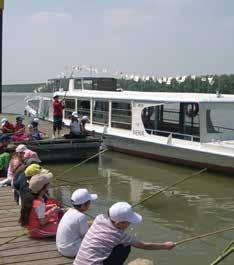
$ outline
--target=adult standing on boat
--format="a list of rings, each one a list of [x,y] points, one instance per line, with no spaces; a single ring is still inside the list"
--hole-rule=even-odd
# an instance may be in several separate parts
[[[64,104],[63,100],[59,100],[59,95],[55,93],[53,97],[53,133],[52,137],[55,138],[56,136],[56,130],[58,133],[58,137],[60,137],[60,132],[62,128],[62,122],[63,114]]]

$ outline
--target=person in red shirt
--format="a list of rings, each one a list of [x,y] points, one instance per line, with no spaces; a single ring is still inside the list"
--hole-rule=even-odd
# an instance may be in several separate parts
[[[60,137],[60,132],[62,128],[62,124],[63,114],[64,105],[63,100],[59,100],[59,96],[56,94],[54,94],[53,99],[54,99],[53,104],[53,136],[51,137],[55,138],[56,130],[58,133],[58,137]]]
[[[12,136],[12,140],[15,141],[23,141],[28,140],[28,136],[26,132],[25,133],[26,127],[23,123],[24,118],[22,116],[18,116],[17,115],[16,120],[14,135]]]
[[[1,121],[1,129],[2,133],[7,134],[13,134],[15,129],[13,124],[9,122],[7,118],[3,118]]]

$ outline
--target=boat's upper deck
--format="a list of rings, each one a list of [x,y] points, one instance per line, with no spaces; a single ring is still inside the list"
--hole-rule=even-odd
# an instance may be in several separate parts
[[[128,101],[154,102],[170,103],[181,102],[191,102],[197,103],[204,102],[211,103],[209,102],[226,103],[234,103],[234,95],[222,95],[214,93],[215,94],[199,93],[159,92],[130,91],[121,89],[117,84],[117,79],[113,78],[97,77],[81,77],[79,78],[71,78],[65,79],[67,83],[66,85],[64,84],[64,79],[51,79],[49,81],[52,85],[53,90],[60,95],[72,98],[74,97],[78,97],[90,99],[103,99],[117,101]]]
[[[147,92],[125,91],[108,91],[86,90],[75,90],[69,91],[61,91],[55,92],[62,96],[71,97],[93,98],[97,99],[118,100],[124,101],[128,101],[135,100],[133,101],[156,102],[172,103],[175,102],[198,102],[196,103],[203,102],[230,103],[234,103],[234,95],[220,95],[219,97],[215,94],[211,94],[189,93],[181,93],[159,92]]]

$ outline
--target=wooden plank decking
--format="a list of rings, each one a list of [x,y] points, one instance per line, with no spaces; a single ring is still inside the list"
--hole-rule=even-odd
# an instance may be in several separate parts
[[[63,257],[57,252],[55,243],[55,239],[36,240],[31,238],[25,234],[26,230],[21,227],[18,223],[20,208],[21,207],[17,206],[13,199],[13,194],[11,188],[8,187],[4,188],[0,188],[0,265],[6,264],[11,265],[11,264],[16,265],[59,265],[72,264],[73,260]],[[13,239],[11,242],[4,244],[4,242]]]

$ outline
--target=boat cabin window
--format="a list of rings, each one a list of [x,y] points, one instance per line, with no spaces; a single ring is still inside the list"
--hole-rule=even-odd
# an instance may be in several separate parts
[[[131,105],[130,103],[116,102],[112,102],[112,108],[111,123],[111,127],[125,129],[131,130],[131,122],[132,118]]]
[[[74,89],[78,89],[81,90],[82,88],[82,83],[81,79],[75,79],[74,84]]]
[[[207,131],[208,134],[216,134],[224,134],[228,135],[228,134],[232,137],[229,139],[234,139],[234,109],[228,108],[226,109],[210,109],[206,111]]]
[[[155,135],[164,136],[168,137],[171,133],[173,138],[183,139],[190,140],[199,141],[200,132],[199,111],[199,107],[197,103],[170,103],[166,104],[162,104],[157,106],[148,107],[143,109],[142,116],[142,121],[144,125],[145,129],[148,134]]]
[[[48,118],[49,118],[49,110],[52,106],[52,104],[51,100],[49,100],[43,99],[45,100],[41,101],[40,111],[40,115],[39,113],[40,117],[42,117],[43,119]]]
[[[69,90],[68,89],[69,83],[69,79],[63,78],[61,79],[54,79],[48,80],[47,85],[48,91],[53,91],[51,92],[58,91],[61,89],[65,91]]]
[[[73,112],[74,112],[76,107],[75,104],[75,99],[65,99],[65,103],[64,114],[65,112],[64,117],[66,118],[70,118],[72,113]]]
[[[79,117],[86,116],[90,119],[90,101],[88,100],[78,100],[77,112],[78,112]]]
[[[93,86],[93,80],[83,80],[83,89],[88,90],[92,90]]]
[[[102,124],[100,125],[108,124],[109,106],[109,102],[105,101],[94,101],[93,104],[93,124]]]
[[[35,100],[31,99],[33,100],[29,100],[28,103],[28,104],[31,108],[36,110],[39,109],[39,105],[40,101],[36,99]]]
[[[82,88],[86,90],[93,90],[112,91],[116,91],[117,85],[117,80],[114,78],[85,78],[81,79],[75,79],[75,83],[74,88],[77,89],[82,89]],[[83,83],[83,88],[82,85],[82,81]]]

